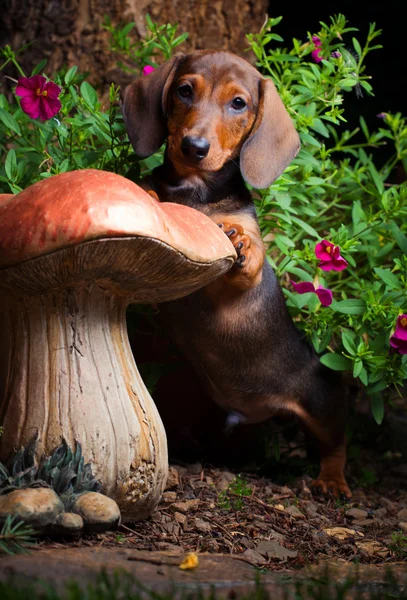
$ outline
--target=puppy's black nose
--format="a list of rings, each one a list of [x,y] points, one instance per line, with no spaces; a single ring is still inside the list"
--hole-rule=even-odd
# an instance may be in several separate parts
[[[181,150],[184,156],[200,161],[207,156],[210,148],[210,144],[206,138],[202,138],[191,136],[186,136],[182,139],[181,146]]]

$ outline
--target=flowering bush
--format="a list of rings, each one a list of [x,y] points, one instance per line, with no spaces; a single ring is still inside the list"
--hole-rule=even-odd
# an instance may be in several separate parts
[[[364,63],[369,52],[381,46],[373,45],[380,32],[371,24],[366,41],[362,46],[356,38],[349,39],[350,28],[341,14],[309,34],[305,42],[294,39],[292,48],[284,48],[282,39],[274,30],[281,18],[269,19],[259,34],[247,36],[257,59],[257,66],[264,75],[272,78],[301,136],[302,148],[294,162],[272,186],[255,194],[261,229],[268,247],[268,258],[283,284],[289,310],[327,366],[337,370],[350,370],[371,396],[374,417],[380,423],[383,416],[383,395],[399,390],[407,376],[407,185],[394,183],[394,168],[401,163],[407,170],[407,124],[400,114],[380,113],[376,131],[370,132],[362,116],[359,127],[351,132],[345,128],[344,96],[349,93],[370,94],[372,90]],[[131,151],[117,104],[119,91],[113,84],[110,89],[110,106],[105,110],[95,91],[75,67],[55,75],[52,83],[41,76],[46,64],[41,64],[32,72],[31,77],[19,82],[16,91],[22,97],[21,105],[15,95],[10,103],[4,94],[0,95],[0,191],[15,193],[39,179],[69,170],[91,167],[114,171],[135,180],[161,162],[161,153],[142,161]],[[131,35],[132,24],[115,30],[107,20],[104,25],[112,34],[112,48],[120,54],[123,68],[147,75],[161,60],[169,58],[176,47],[184,41],[185,35],[177,36],[175,25],[157,26],[147,19],[148,35],[145,42],[132,42]],[[378,164],[374,151],[384,143],[394,146],[394,155],[383,164]],[[12,62],[23,79],[16,55],[7,46],[2,52],[5,63]],[[58,100],[61,105],[57,115],[49,118],[56,111]],[[58,98],[57,86],[62,90]]]

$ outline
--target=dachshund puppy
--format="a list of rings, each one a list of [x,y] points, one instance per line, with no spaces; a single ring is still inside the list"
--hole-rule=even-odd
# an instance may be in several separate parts
[[[142,186],[161,201],[185,204],[206,214],[220,226],[236,248],[237,260],[229,272],[203,289],[183,299],[161,305],[170,333],[198,374],[212,399],[233,415],[233,422],[254,423],[264,421],[279,413],[295,414],[319,443],[322,470],[313,485],[320,492],[350,497],[351,493],[344,477],[346,456],[345,425],[347,414],[347,392],[338,374],[325,367],[295,327],[288,313],[279,283],[267,260],[252,199],[245,182],[256,188],[266,188],[280,175],[299,151],[299,137],[271,80],[263,78],[248,62],[230,53],[209,50],[176,56],[147,76],[138,79],[124,90],[123,113],[130,140],[138,157],[149,157],[167,140],[164,164],[156,168]]]

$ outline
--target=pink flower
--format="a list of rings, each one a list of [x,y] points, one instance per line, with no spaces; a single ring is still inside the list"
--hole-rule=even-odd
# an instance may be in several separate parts
[[[333,244],[326,240],[323,240],[317,244],[315,248],[315,255],[320,261],[318,267],[325,271],[335,270],[333,271],[341,271],[345,269],[348,264],[346,260],[340,255],[340,247]]]
[[[147,65],[143,67],[142,71],[142,75],[145,76],[149,75],[149,74],[155,70],[154,67],[150,66],[151,65]]]
[[[320,285],[316,290],[314,284],[310,282],[302,282],[296,283],[291,280],[291,283],[297,293],[302,294],[312,292],[316,294],[321,302],[322,306],[329,306],[332,302],[333,299],[331,290],[325,288]]]
[[[317,36],[312,36],[312,41],[314,44],[314,48],[315,48],[311,53],[311,55],[314,61],[318,63],[322,61],[323,57],[322,55],[321,42],[320,38]]]
[[[391,337],[389,341],[390,345],[394,348],[401,354],[407,354],[407,314],[403,314],[398,317],[395,330]]]
[[[386,114],[388,113],[382,112],[378,114],[377,113],[377,118],[384,120],[386,119],[388,115]]]
[[[339,58],[341,57],[341,53],[339,51],[335,51],[331,53],[331,57],[334,58]]]
[[[22,98],[20,103],[23,111],[32,119],[39,119],[43,121],[49,120],[59,112],[61,108],[61,103],[58,97],[61,92],[61,88],[52,81],[47,81],[45,77],[39,75],[35,75],[30,77],[20,77],[15,91],[16,95]]]

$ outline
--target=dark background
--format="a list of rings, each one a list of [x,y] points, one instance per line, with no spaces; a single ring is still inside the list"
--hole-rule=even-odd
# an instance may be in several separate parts
[[[330,15],[341,13],[346,17],[349,26],[358,28],[360,32],[349,32],[344,40],[349,50],[353,50],[352,37],[355,36],[363,47],[369,28],[369,23],[375,22],[378,29],[382,29],[382,35],[375,40],[375,44],[380,44],[384,47],[369,53],[365,62],[367,74],[372,76],[371,84],[375,95],[370,97],[363,89],[363,96],[358,98],[355,93],[345,94],[345,116],[349,122],[346,128],[358,127],[359,116],[363,115],[369,127],[374,128],[381,124],[375,115],[382,112],[401,112],[405,115],[407,111],[406,101],[404,93],[407,69],[404,60],[404,47],[407,35],[405,2],[392,0],[375,4],[356,0],[346,0],[337,3],[321,2],[297,2],[293,4],[286,2],[284,7],[276,2],[269,2],[269,15],[273,17],[282,15],[283,19],[276,30],[283,38],[286,44],[290,46],[292,37],[306,41],[306,33],[316,34],[320,28],[320,21],[330,24]],[[384,157],[389,153],[383,150],[379,153]]]

